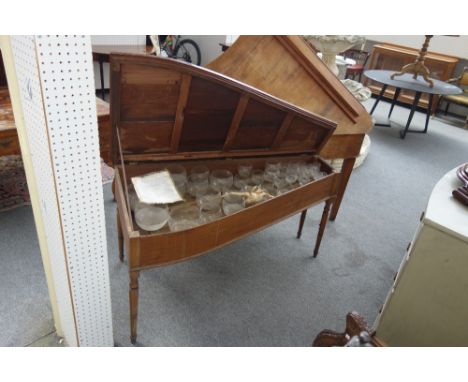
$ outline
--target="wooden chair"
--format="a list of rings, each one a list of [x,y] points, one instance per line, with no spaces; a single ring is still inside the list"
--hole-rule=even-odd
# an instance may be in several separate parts
[[[347,66],[345,75],[345,79],[352,77],[353,81],[358,75],[358,81],[361,81],[362,74],[366,65],[368,59],[371,53],[357,49],[349,49],[342,54],[346,58],[350,58],[356,61],[356,64]]]
[[[330,330],[324,330],[319,333],[314,340],[312,346],[315,347],[330,347],[337,346],[341,347],[349,345],[350,340],[355,336],[359,336],[360,341],[364,333],[366,338],[367,346],[381,347],[387,345],[381,340],[375,336],[375,332],[370,329],[363,317],[356,312],[349,312],[346,317],[346,327],[344,333],[337,332]]]
[[[439,106],[442,102],[446,101],[446,106],[444,111],[446,116],[449,109],[450,104],[454,103],[461,106],[468,107],[468,67],[464,67],[464,68],[460,76],[449,80],[447,82],[457,85],[463,89],[463,93],[458,95],[449,95],[441,96],[439,100]],[[468,114],[465,121],[465,128],[468,128]]]

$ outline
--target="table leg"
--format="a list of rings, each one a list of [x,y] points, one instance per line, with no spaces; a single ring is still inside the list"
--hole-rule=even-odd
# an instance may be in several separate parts
[[[431,112],[432,108],[433,100],[434,96],[433,94],[429,94],[428,107],[427,105],[426,119],[424,133],[427,133],[428,125]]]
[[[306,217],[307,211],[308,210],[305,210],[301,212],[300,220],[297,235],[298,240],[301,236],[304,222]]]
[[[315,258],[318,254],[319,249],[320,245],[326,225],[328,220],[330,207],[332,203],[332,199],[328,199],[325,203],[325,205],[322,216],[316,241],[313,257]]]
[[[119,212],[117,208],[117,214],[116,218],[117,224],[118,244],[118,247],[119,259],[122,263],[124,260],[124,244],[122,228],[119,217]]]
[[[369,114],[372,115],[372,114],[377,106],[378,102],[379,103],[383,96],[385,92],[386,89],[387,91],[387,85],[383,85],[381,90],[380,91],[379,95],[375,101],[374,106],[372,106],[372,108]]]
[[[344,159],[341,170],[341,176],[336,198],[334,201],[333,206],[331,213],[330,220],[334,221],[335,220],[339,210],[345,191],[356,160],[355,156],[354,158],[350,158]]]
[[[100,57],[99,62],[100,77],[101,89],[101,97],[104,101],[105,99],[105,90],[104,73],[103,65],[103,61]]]
[[[137,326],[138,312],[139,284],[138,280],[139,276],[139,271],[129,271],[130,280],[129,287],[130,319],[131,335],[130,339],[132,344],[136,344],[137,334]]]
[[[399,96],[401,89],[402,88],[396,88],[394,96],[392,102],[390,110],[388,116],[388,118],[390,118],[393,111],[395,105]]]
[[[407,133],[416,109],[422,93],[420,92],[416,92],[414,99],[414,101],[409,115],[405,129],[400,131],[400,137],[401,139],[405,139],[406,133]]]

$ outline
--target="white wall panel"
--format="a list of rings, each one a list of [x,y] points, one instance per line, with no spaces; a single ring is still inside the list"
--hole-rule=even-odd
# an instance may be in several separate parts
[[[93,45],[146,45],[146,35],[94,35],[90,37]]]
[[[41,210],[46,228],[47,237],[63,330],[70,345],[91,346],[113,346],[111,309],[102,185],[100,170],[99,146],[91,50],[91,39],[87,36],[55,36],[13,37],[12,43],[20,86],[28,138],[41,200]],[[77,332],[78,340],[72,333]]]
[[[67,268],[61,230],[60,219],[55,190],[53,168],[50,154],[44,107],[43,107],[41,87],[39,77],[39,69],[37,63],[34,36],[15,36],[10,39],[17,77],[19,84],[21,101],[27,135],[40,203],[42,222],[46,228],[47,246],[50,257],[54,286],[56,294],[61,326],[64,337],[70,346],[78,345],[76,334],[71,294],[68,282]]]

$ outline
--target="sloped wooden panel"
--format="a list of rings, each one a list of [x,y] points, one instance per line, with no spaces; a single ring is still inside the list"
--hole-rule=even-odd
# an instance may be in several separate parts
[[[111,107],[113,138],[113,159],[120,161],[118,137],[124,158],[130,161],[146,161],[172,158],[213,157],[229,157],[241,155],[261,155],[276,154],[283,151],[287,153],[317,153],[331,135],[335,127],[333,122],[218,73],[174,60],[142,55],[111,54]],[[285,137],[289,140],[286,145],[282,142]]]
[[[129,64],[122,66],[121,70],[122,74],[121,81],[121,120],[124,121],[167,121],[174,120],[180,90],[181,80],[181,73],[163,69],[156,71],[149,66]]]
[[[284,111],[276,109],[273,107],[251,99],[247,106],[238,130],[233,147],[235,149],[270,149],[272,146],[277,133],[282,122],[286,115]]]
[[[240,94],[237,92],[218,84],[199,78],[193,78],[191,84],[190,93],[184,113],[184,120],[179,150],[185,151],[222,150]]]
[[[352,157],[358,155],[360,146],[348,146],[349,138],[339,136],[362,135],[372,128],[372,121],[370,116],[362,105],[354,97],[340,81],[317,56],[315,52],[301,36],[240,36],[230,48],[206,67],[255,87],[297,106],[330,119],[337,123],[337,128],[321,153],[327,157]],[[339,147],[346,143],[346,151]],[[362,137],[355,142],[362,142]]]

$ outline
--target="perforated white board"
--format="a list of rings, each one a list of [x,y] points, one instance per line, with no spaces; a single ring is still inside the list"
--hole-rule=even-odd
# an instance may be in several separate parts
[[[37,114],[30,113],[30,122],[27,126],[30,143],[36,147],[31,155],[41,158],[33,158],[37,178],[44,183],[39,190],[43,210],[48,211],[46,226],[48,240],[53,241],[51,257],[59,261],[60,255],[65,256],[66,269],[57,265],[58,278],[54,275],[58,294],[69,288],[75,317],[69,317],[64,295],[62,301],[66,315],[64,328],[71,337],[72,323],[76,328],[79,346],[113,346],[111,308],[102,184],[100,166],[99,146],[90,36],[55,36],[16,37],[14,43],[16,52],[21,53],[21,46],[27,43],[28,60],[25,64],[22,86],[22,100],[30,96],[38,109],[42,102],[46,120],[37,109]],[[40,76],[39,82],[31,69],[35,59]],[[29,51],[36,51],[34,59]],[[32,43],[35,49],[30,50]]]
[[[45,115],[43,107],[38,65],[37,64],[34,36],[12,36],[11,44],[16,72],[20,88],[21,103],[24,117],[24,122],[31,155],[35,179],[40,201],[41,217],[46,228],[47,244],[53,277],[54,288],[56,292],[58,309],[63,333],[67,343],[71,346],[77,346],[77,341],[72,302],[68,281],[66,260],[61,231],[60,219],[55,190],[53,169],[50,154]]]

